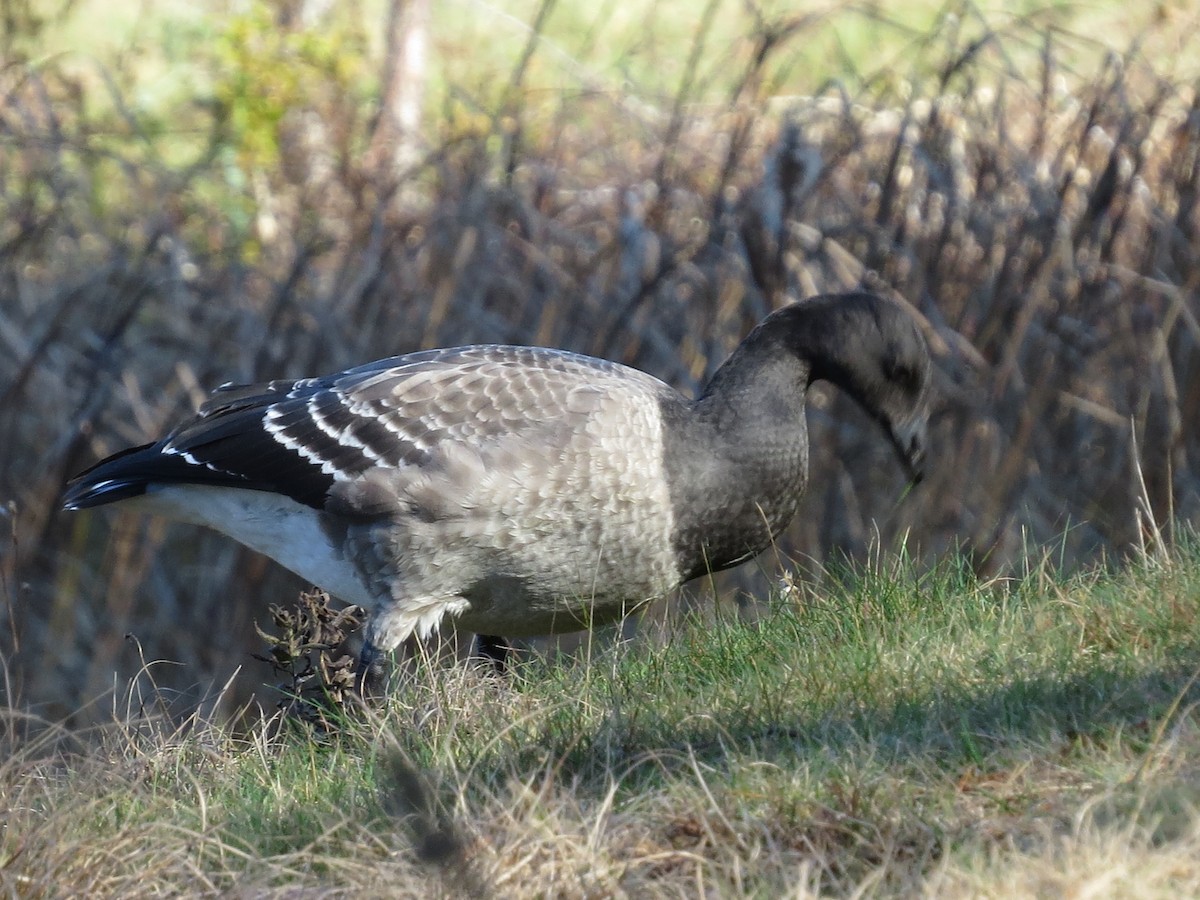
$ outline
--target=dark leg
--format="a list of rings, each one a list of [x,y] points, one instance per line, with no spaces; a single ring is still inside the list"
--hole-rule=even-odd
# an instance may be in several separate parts
[[[373,688],[379,686],[382,665],[381,654],[377,647],[368,640],[364,640],[359,655],[356,671],[356,684],[360,695],[366,697],[369,688]]]
[[[476,639],[473,656],[490,662],[493,669],[498,675],[507,672],[511,647],[503,637],[479,634]]]

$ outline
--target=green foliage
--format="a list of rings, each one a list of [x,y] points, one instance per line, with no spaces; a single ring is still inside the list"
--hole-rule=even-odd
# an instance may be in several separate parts
[[[370,100],[377,80],[367,51],[365,32],[353,13],[337,7],[318,28],[287,28],[280,23],[280,6],[267,0],[255,0],[227,17],[216,36],[210,59],[213,97],[225,116],[230,143],[236,148],[238,162],[244,171],[272,170],[280,164],[285,119],[312,111],[337,121]]]
[[[23,59],[36,52],[38,38],[47,25],[48,15],[44,4],[28,0],[5,0],[0,9],[0,59]]]

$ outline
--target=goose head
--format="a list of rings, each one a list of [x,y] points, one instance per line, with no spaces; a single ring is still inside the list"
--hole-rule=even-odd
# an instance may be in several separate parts
[[[807,364],[808,382],[826,380],[848,394],[884,428],[908,477],[916,483],[923,477],[926,452],[932,369],[928,346],[913,316],[897,303],[863,292],[821,296],[787,306],[765,319],[758,328],[764,339],[781,341],[797,359]]]

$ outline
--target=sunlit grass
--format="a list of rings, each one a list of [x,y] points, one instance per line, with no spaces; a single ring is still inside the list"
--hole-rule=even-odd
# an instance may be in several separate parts
[[[1196,722],[1200,550],[1191,543],[1166,562],[1061,578],[1044,564],[1020,579],[981,580],[957,562],[924,573],[903,560],[820,578],[809,587],[781,592],[754,623],[722,608],[687,613],[645,640],[555,659],[533,656],[505,680],[444,659],[401,669],[386,708],[347,720],[338,740],[313,740],[299,731],[192,721],[177,729],[138,720],[65,743],[14,740],[0,774],[6,825],[0,845],[0,883],[116,895],[135,886],[174,893],[252,885],[265,893],[310,889],[421,896],[444,877],[457,886],[519,897],[626,891],[640,896],[691,894],[700,883],[730,897],[830,891],[989,893],[999,883],[1018,893],[1093,888],[1112,896],[1135,883],[1154,896],[1200,887],[1200,723]]]

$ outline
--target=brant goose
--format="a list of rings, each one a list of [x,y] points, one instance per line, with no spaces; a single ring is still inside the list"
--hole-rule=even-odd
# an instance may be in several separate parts
[[[72,511],[132,498],[147,510],[221,531],[335,595],[369,610],[361,668],[414,634],[428,637],[444,620],[483,635],[529,636],[580,630],[620,619],[626,612],[694,577],[739,564],[768,547],[793,517],[807,481],[806,388],[821,378],[842,388],[884,427],[911,479],[919,479],[924,458],[931,363],[925,342],[912,317],[895,303],[862,292],[814,297],[779,309],[754,328],[693,401],[648,374],[616,363],[553,349],[486,345],[426,351],[380,360],[330,376],[219,388],[197,413],[156,443],[128,449],[98,463],[69,482],[62,503]],[[483,637],[480,645],[492,656],[502,651],[500,639]]]

